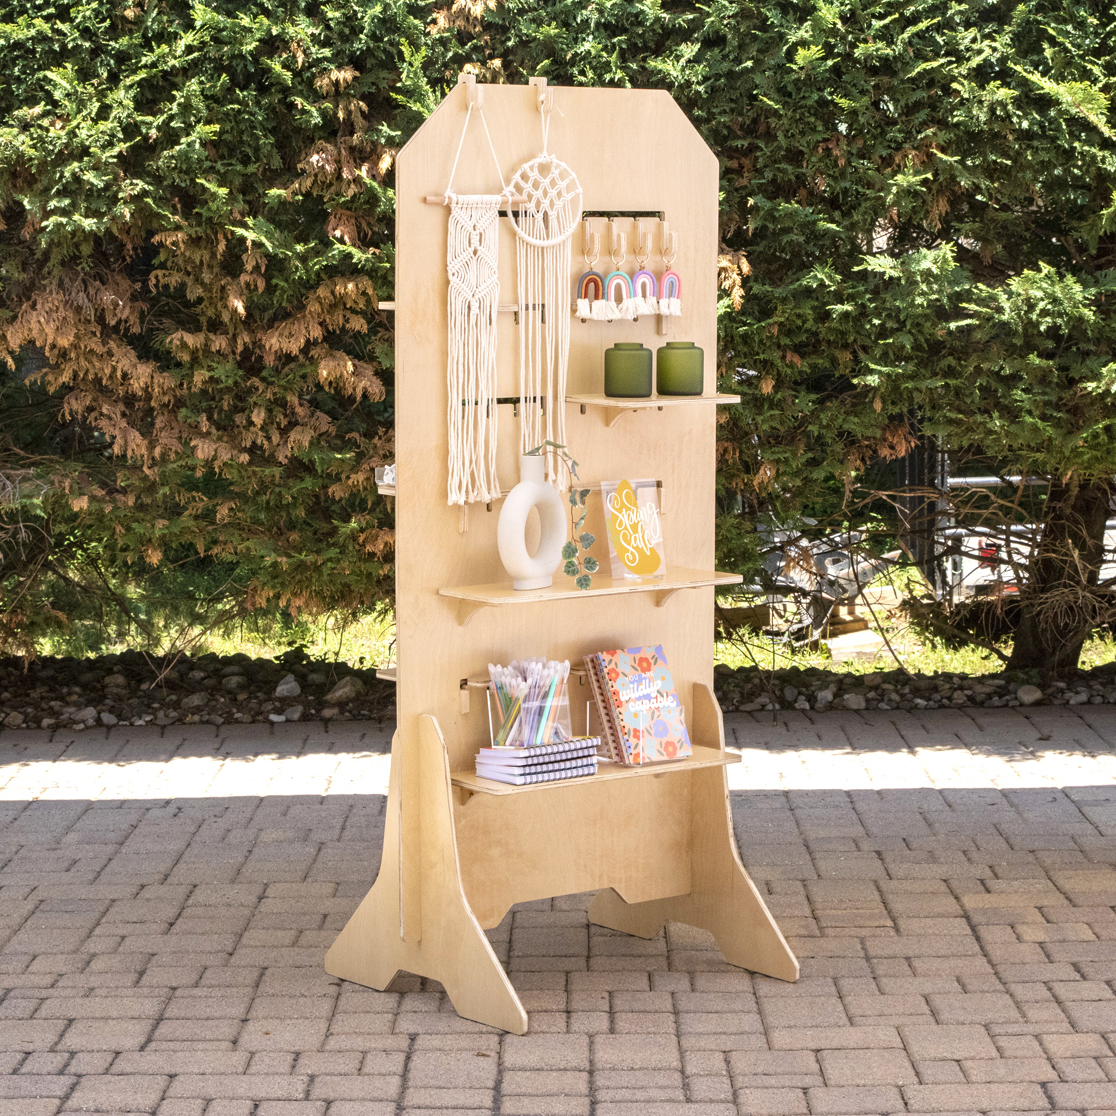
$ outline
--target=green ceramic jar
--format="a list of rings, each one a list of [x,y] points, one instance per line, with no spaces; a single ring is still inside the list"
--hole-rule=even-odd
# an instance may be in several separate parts
[[[621,398],[649,398],[652,390],[652,351],[637,342],[619,342],[605,351],[605,396]]]
[[[701,395],[703,391],[703,350],[691,342],[667,342],[657,353],[656,389],[658,394],[673,396]]]

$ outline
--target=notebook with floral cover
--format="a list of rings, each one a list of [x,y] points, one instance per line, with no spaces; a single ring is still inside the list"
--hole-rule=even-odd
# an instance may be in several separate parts
[[[692,755],[692,745],[685,723],[684,709],[676,691],[663,648],[659,645],[601,652],[586,657],[589,669],[596,674],[606,700],[606,707],[600,710],[602,720],[608,721],[623,750],[622,761],[637,764],[681,759]]]

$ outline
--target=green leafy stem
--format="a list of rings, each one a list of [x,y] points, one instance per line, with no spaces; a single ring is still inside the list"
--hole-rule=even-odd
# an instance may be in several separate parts
[[[548,440],[528,452],[527,456],[537,456],[549,450],[562,460],[569,470],[572,482],[568,498],[571,510],[572,538],[564,544],[561,554],[564,561],[563,570],[566,575],[574,577],[576,587],[580,590],[588,590],[591,586],[591,575],[599,570],[599,563],[596,558],[586,553],[595,543],[595,536],[583,528],[587,514],[585,502],[592,489],[576,487],[579,480],[577,470],[578,464],[566,451],[565,445]]]

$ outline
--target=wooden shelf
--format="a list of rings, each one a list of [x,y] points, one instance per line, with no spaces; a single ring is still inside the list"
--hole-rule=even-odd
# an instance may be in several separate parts
[[[663,578],[640,581],[608,578],[599,574],[593,575],[593,586],[587,590],[577,589],[572,578],[556,573],[554,584],[544,589],[517,591],[507,582],[491,584],[443,588],[439,590],[439,595],[458,600],[458,624],[464,626],[476,611],[483,608],[646,592],[655,593],[655,605],[661,608],[673,594],[684,589],[739,584],[743,579],[739,574],[672,567]]]
[[[456,772],[451,774],[451,784],[474,792],[495,795],[511,795],[527,792],[536,792],[578,784],[607,780],[628,779],[648,776],[678,774],[705,768],[723,766],[741,761],[742,756],[713,748],[694,745],[692,757],[681,760],[631,766],[621,765],[610,762],[600,762],[597,774],[519,786],[490,780],[469,772]]]
[[[604,410],[604,422],[611,428],[625,413],[643,410],[662,410],[666,407],[701,405],[712,405],[740,403],[740,395],[721,393],[709,396],[656,396],[628,399],[607,396],[602,393],[566,395],[566,402],[579,405],[582,415],[588,406]]]

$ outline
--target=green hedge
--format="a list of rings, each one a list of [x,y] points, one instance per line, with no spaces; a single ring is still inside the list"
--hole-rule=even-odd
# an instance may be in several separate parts
[[[11,359],[0,418],[3,469],[34,468],[54,487],[17,513],[41,529],[41,546],[6,544],[0,573],[10,631],[40,618],[35,576],[82,568],[133,580],[153,565],[221,563],[229,607],[360,608],[391,595],[391,516],[370,483],[373,466],[391,458],[392,322],[374,306],[392,291],[392,155],[468,66],[484,80],[654,87],[672,92],[722,162],[721,381],[745,395],[723,423],[719,454],[722,495],[744,495],[748,513],[839,504],[873,458],[901,455],[912,442],[911,416],[952,444],[977,444],[1016,471],[1089,479],[1116,474],[1116,433],[1112,425],[1116,147],[1109,101],[1116,75],[1116,35],[1107,3],[733,2],[692,3],[459,0],[447,10],[420,3],[123,3],[29,1],[0,12],[0,51],[7,79],[0,89],[0,339]],[[725,560],[750,561],[751,533],[728,515],[718,531]]]

